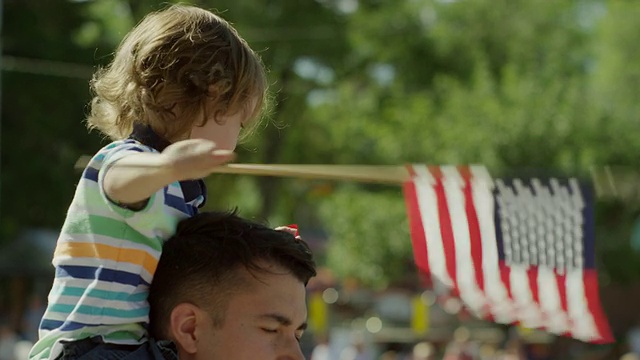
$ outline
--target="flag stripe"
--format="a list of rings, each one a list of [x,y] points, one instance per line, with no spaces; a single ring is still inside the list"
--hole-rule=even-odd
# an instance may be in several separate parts
[[[480,228],[476,210],[473,199],[472,185],[470,179],[470,173],[469,168],[465,167],[460,169],[460,172],[464,180],[464,187],[465,209],[468,222],[468,225],[472,263],[474,267],[475,279],[479,289],[483,292],[485,291],[483,273],[483,268],[484,264],[483,260],[482,243]]]
[[[572,270],[567,272],[566,278],[568,313],[571,320],[571,333],[573,337],[585,341],[589,341],[600,337],[594,320],[588,309],[584,284],[583,272],[580,270]]]
[[[431,273],[429,265],[426,241],[426,236],[420,214],[420,210],[417,198],[416,187],[415,183],[411,182],[404,183],[405,202],[408,215],[411,237],[414,250],[414,259],[417,266],[426,276],[428,281]],[[409,166],[408,169],[413,177],[415,175],[413,168]]]
[[[510,269],[506,264],[504,260],[499,260],[500,277],[501,277],[502,282],[506,289],[509,300],[513,303],[514,296],[511,288],[510,275]]]
[[[475,280],[475,271],[471,254],[470,236],[465,208],[465,201],[463,188],[464,182],[456,167],[452,166],[442,166],[443,183],[453,238],[454,253],[456,261],[456,275],[457,285],[460,296],[464,301],[468,308],[476,315],[480,316],[481,309],[484,309],[484,300],[477,287]]]
[[[526,268],[520,265],[511,265],[510,268],[509,279],[515,304],[516,311],[520,314],[519,318],[523,326],[530,328],[535,328],[539,326],[538,323],[541,316],[537,312],[533,302],[532,295],[530,289],[529,281]]]
[[[570,320],[567,315],[568,313],[568,307],[566,291],[566,274],[559,274],[555,273],[556,282],[563,316],[567,323],[564,331],[560,332],[560,334],[567,335],[567,337],[570,333],[570,326],[571,328]]]
[[[531,305],[533,308],[535,313],[540,314],[540,316],[538,319],[539,323],[536,324],[536,327],[544,328],[546,317],[544,313],[536,304],[540,304],[540,300],[538,288],[538,280],[537,282],[538,271],[537,267],[529,267],[526,271],[528,278],[528,284],[530,289],[532,301],[533,301]]]
[[[413,168],[417,178],[422,180],[415,182],[415,188],[420,211],[418,215],[424,227],[425,237],[428,241],[426,245],[427,253],[427,258],[429,262],[429,267],[433,278],[437,279],[439,284],[443,285],[446,289],[452,289],[454,284],[446,267],[446,257],[443,245],[439,219],[438,203],[437,196],[434,189],[435,180],[426,166],[414,166]]]
[[[455,297],[459,295],[459,290],[457,281],[456,266],[456,257],[454,239],[449,210],[445,193],[443,182],[443,175],[439,168],[429,168],[430,172],[433,174],[436,183],[434,187],[437,199],[440,235],[442,240],[442,245],[444,252],[445,268],[452,282],[453,289],[452,293]]]
[[[597,274],[594,270],[585,270],[583,276],[584,277],[585,293],[587,301],[589,313],[593,315],[598,333],[600,334],[601,339],[595,339],[595,343],[606,343],[613,342],[614,340],[605,315],[602,309],[599,298]]]
[[[487,319],[509,324],[514,321],[513,312],[508,298],[509,294],[501,279],[494,218],[493,181],[484,168],[479,166],[470,166],[469,171],[469,184],[471,188],[472,197],[468,201],[472,201],[478,222],[479,237],[482,257],[482,266],[475,269],[483,274],[483,284],[487,299],[487,303],[490,317]]]
[[[563,314],[560,298],[558,291],[558,285],[554,270],[544,267],[539,267],[537,270],[537,274],[536,278],[531,280],[537,282],[539,292],[538,299],[542,313],[544,317],[544,321],[548,330],[555,333],[564,333],[568,328],[568,323],[566,318]]]

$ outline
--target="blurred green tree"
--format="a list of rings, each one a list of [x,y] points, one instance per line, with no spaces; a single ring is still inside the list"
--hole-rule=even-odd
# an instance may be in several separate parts
[[[94,48],[83,48],[71,40],[86,21],[84,14],[87,4],[64,1],[47,2],[33,1],[5,1],[3,19],[2,136],[1,186],[0,190],[1,212],[0,241],[10,238],[18,231],[27,227],[59,227],[72,197],[78,174],[71,170],[79,155],[98,145],[98,139],[87,136],[83,123],[85,105],[89,98],[87,82],[91,74],[94,61]]]

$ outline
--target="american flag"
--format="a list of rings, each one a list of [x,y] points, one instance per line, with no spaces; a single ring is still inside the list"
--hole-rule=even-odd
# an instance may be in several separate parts
[[[408,167],[412,180],[405,183],[404,190],[411,232],[415,261],[420,271],[447,292],[459,298],[468,310],[477,317],[504,324],[518,324],[527,328],[535,328],[593,343],[605,343],[613,341],[608,323],[600,304],[594,252],[594,202],[591,188],[574,178],[492,178],[486,168],[479,166],[439,166],[413,165]]]

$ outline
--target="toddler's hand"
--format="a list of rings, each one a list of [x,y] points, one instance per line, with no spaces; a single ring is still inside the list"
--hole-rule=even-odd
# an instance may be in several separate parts
[[[236,155],[232,151],[217,149],[215,143],[211,141],[202,139],[189,139],[180,141],[170,145],[162,152],[162,156],[172,170],[178,180],[182,180],[197,179],[205,177],[213,172],[216,167],[224,164],[234,159]]]

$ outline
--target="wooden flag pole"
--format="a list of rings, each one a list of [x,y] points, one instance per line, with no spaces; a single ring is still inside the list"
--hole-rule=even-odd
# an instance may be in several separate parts
[[[318,165],[276,164],[269,165],[259,164],[239,164],[235,163],[221,166],[214,171],[216,173],[261,176],[270,176],[328,180],[340,180],[401,185],[411,177],[405,165]],[[596,196],[600,198],[616,198],[634,200],[640,200],[640,172],[634,172],[626,167],[616,167],[604,166],[590,169],[590,174]],[[78,170],[84,169],[88,164],[91,158],[90,156],[81,156],[73,167]],[[140,163],[139,167],[145,167],[150,165]]]
[[[400,185],[411,178],[408,171],[403,165],[316,165],[278,164],[274,165],[252,164],[227,164],[214,169],[214,173],[247,175],[260,176],[269,176],[288,177],[312,179],[333,180],[341,180],[356,181],[370,183],[378,183],[395,184]],[[84,155],[76,163],[74,168],[78,170],[84,169],[89,163],[90,157]],[[147,164],[133,165],[134,166],[147,167]]]
[[[272,176],[289,177],[313,179],[336,180],[346,180],[373,183],[401,184],[410,179],[409,171],[403,166],[383,165],[378,166],[356,165],[271,165],[249,164],[229,164],[215,169],[213,173],[239,174],[263,176]]]

